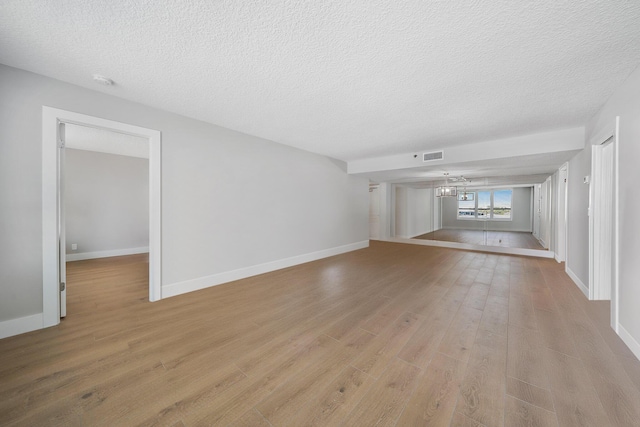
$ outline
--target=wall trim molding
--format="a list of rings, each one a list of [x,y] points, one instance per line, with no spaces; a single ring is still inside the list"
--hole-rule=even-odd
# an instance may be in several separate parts
[[[234,281],[261,274],[333,256],[369,247],[369,240],[349,244],[300,255],[242,268],[234,270],[165,285],[162,286],[162,297],[166,298]]]
[[[43,313],[38,313],[36,314],[27,316],[3,321],[0,321],[0,339],[1,339],[29,332],[43,328]]]
[[[640,359],[640,344],[622,325],[618,323],[618,329],[619,333],[618,334],[623,341],[629,348],[636,357],[636,358]]]
[[[588,300],[589,298],[589,290],[588,288],[569,267],[565,265],[565,270],[568,276],[571,278]]]
[[[84,260],[91,259],[130,255],[144,253],[149,253],[149,246],[146,247],[139,247],[135,248],[119,249],[103,251],[99,251],[79,253],[74,253],[66,254],[66,260],[67,262]]]

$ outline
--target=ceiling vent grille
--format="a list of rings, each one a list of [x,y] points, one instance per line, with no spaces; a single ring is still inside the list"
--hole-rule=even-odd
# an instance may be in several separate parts
[[[444,157],[444,151],[437,151],[435,152],[423,153],[423,162],[427,162],[431,161],[442,160]]]

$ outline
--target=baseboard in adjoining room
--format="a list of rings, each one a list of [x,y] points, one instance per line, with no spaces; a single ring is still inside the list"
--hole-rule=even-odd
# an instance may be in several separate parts
[[[413,239],[426,234],[435,233],[435,232],[441,230],[439,229],[435,229],[437,230],[432,230],[421,232],[417,234],[407,236],[399,235],[394,236],[394,237],[406,239]]]
[[[587,298],[588,300],[589,296],[589,289],[567,265],[565,268],[567,274],[573,281]]]
[[[258,275],[333,256],[369,247],[369,240],[367,240],[341,246],[287,258],[216,274],[202,277],[162,286],[162,298],[171,297],[198,290]]]
[[[543,248],[548,248],[548,246],[544,240],[539,238],[537,238],[538,241]]]
[[[512,229],[508,230],[494,229],[472,228],[465,227],[449,226],[439,228],[442,230],[456,230],[477,231],[500,232],[509,232],[528,233],[532,233],[532,229]]]
[[[618,323],[619,336],[637,358],[640,360],[640,344],[622,325]]]
[[[76,253],[66,254],[66,262],[84,260],[91,259],[112,257],[129,255],[145,253],[149,253],[149,246],[145,247],[131,248],[102,251],[89,252],[81,253]]]
[[[542,250],[522,248],[503,247],[471,244],[467,243],[445,241],[416,239],[410,239],[395,237],[387,239],[384,239],[384,241],[417,245],[442,247],[456,249],[495,253],[513,255],[519,255],[546,258],[553,258],[553,253],[546,250]]]
[[[43,328],[43,316],[41,312],[36,314],[19,318],[0,321],[0,339],[9,337],[29,332]]]

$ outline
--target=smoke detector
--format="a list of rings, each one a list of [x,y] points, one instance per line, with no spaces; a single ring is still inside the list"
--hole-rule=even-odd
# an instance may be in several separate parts
[[[103,85],[108,86],[114,85],[114,81],[104,76],[96,74],[93,75],[93,80],[98,83]]]

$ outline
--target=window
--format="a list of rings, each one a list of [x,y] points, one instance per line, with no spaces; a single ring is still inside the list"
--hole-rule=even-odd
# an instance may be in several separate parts
[[[477,219],[487,219],[491,217],[491,191],[478,191],[477,204]]]
[[[464,219],[499,220],[511,220],[512,216],[511,210],[512,208],[512,189],[502,189],[500,190],[485,190],[474,192],[464,192],[468,197],[461,197],[462,193],[458,196],[458,202],[457,219]]]
[[[463,194],[458,194],[458,218],[475,218],[475,202],[473,197],[468,197],[468,195],[472,195],[475,193],[466,193],[467,197],[463,197],[462,198]]]
[[[512,189],[506,190],[495,190],[493,193],[493,214],[492,218],[497,219],[511,219],[512,197]]]

